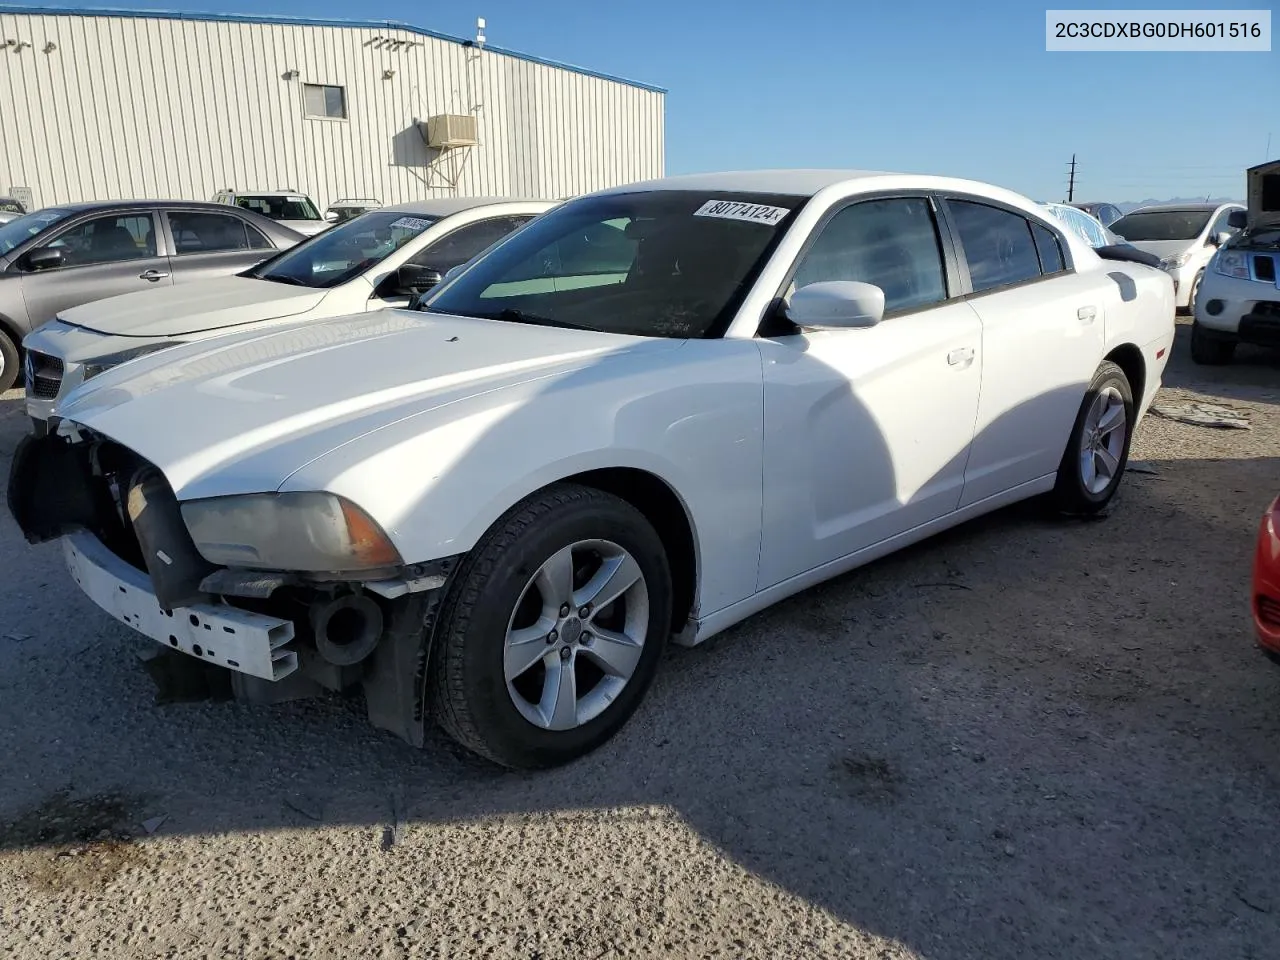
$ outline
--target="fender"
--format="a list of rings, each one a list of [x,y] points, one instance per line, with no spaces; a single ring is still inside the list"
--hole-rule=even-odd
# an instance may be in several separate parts
[[[280,491],[327,490],[359,504],[387,533],[408,563],[421,563],[468,552],[499,517],[526,496],[557,481],[592,470],[626,468],[651,473],[675,493],[690,520],[701,577],[695,601],[699,609],[718,609],[754,593],[760,545],[763,431],[763,388],[759,347],[752,341],[691,341],[660,367],[648,365],[625,373],[587,368],[548,380],[531,381],[461,401],[422,417],[412,417],[359,437],[300,468],[279,486]]]

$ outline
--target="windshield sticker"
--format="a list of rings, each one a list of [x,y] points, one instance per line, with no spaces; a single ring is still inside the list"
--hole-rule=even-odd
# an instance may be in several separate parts
[[[413,217],[401,217],[390,224],[390,228],[400,228],[410,230],[422,230],[430,226],[430,221],[425,220]]]
[[[299,203],[303,202],[305,198],[300,196],[295,196],[291,195],[284,198],[289,202]]]
[[[777,225],[790,211],[786,208],[734,201],[709,201],[695,212],[693,216],[711,217],[761,223],[767,225]]]

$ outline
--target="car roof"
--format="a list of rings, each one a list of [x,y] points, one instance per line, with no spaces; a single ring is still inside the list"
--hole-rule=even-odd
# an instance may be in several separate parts
[[[624,185],[600,191],[591,196],[625,195],[629,193],[669,190],[715,193],[720,192],[769,194],[809,199],[829,189],[848,195],[884,190],[915,190],[949,192],[974,195],[1031,211],[1040,209],[1036,203],[1023,195],[991,183],[937,175],[865,170],[806,169],[788,170],[737,171],[676,176]]]
[[[152,209],[166,207],[183,207],[206,208],[212,211],[225,212],[227,205],[208,201],[176,199],[160,200],[146,199],[138,200],[92,201],[62,204],[50,204],[47,208],[67,210],[77,212],[126,208],[141,209]]]
[[[1211,212],[1225,207],[1240,206],[1235,203],[1194,202],[1192,203],[1170,203],[1146,205],[1129,212],[1131,213],[1161,211],[1166,212],[1180,211],[1193,212]]]
[[[393,212],[424,214],[441,218],[479,207],[498,204],[517,203],[543,203],[554,206],[555,201],[538,200],[531,198],[491,197],[449,197],[387,205],[381,207],[381,212]]]
[[[803,196],[812,196],[829,186],[853,180],[900,175],[883,171],[836,169],[772,169],[774,170],[735,171],[681,175],[632,183],[602,191],[599,194],[625,193],[652,190],[731,191]]]

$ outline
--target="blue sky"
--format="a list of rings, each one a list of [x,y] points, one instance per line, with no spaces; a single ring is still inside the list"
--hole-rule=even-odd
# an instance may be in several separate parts
[[[457,0],[433,5],[397,0],[354,6],[348,0],[232,0],[222,9],[237,13],[401,20],[455,35],[474,36],[476,16],[486,17],[489,43],[667,87],[667,169],[669,173],[782,166],[854,167],[936,173],[984,179],[1045,200],[1065,198],[1067,162],[1078,155],[1077,199],[1135,200],[1209,194],[1242,197],[1245,167],[1263,161],[1270,132],[1272,157],[1280,156],[1280,47],[1269,53],[1046,53],[1045,6],[1071,6],[995,0],[978,5],[902,0],[884,4],[748,0],[719,4],[657,0],[623,4],[560,0]],[[222,5],[209,0],[117,0],[100,6],[210,11]],[[1194,9],[1269,8],[1257,0],[1217,3],[1195,0]],[[1092,3],[1089,9],[1165,8],[1160,5]]]

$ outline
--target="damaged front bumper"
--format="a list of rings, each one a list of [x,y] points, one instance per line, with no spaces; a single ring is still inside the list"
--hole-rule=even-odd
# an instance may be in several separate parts
[[[202,603],[165,610],[157,599],[147,575],[117,557],[91,533],[77,530],[63,538],[64,554],[69,571],[83,592],[99,607],[124,624],[162,644],[218,666],[273,682],[281,680],[298,669],[298,653],[287,646],[296,636],[293,622],[220,604]]]
[[[301,574],[252,572],[211,565],[195,549],[170,486],[158,469],[131,451],[100,437],[72,431],[74,438],[56,432],[44,437],[25,436],[14,454],[7,492],[9,510],[30,544],[62,538],[66,564],[81,590],[106,613],[164,646],[231,672],[237,699],[268,703],[354,688],[363,689],[370,722],[418,746],[424,737],[426,677],[437,609],[461,556],[404,567],[396,578],[361,582],[315,582]]]

